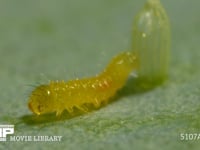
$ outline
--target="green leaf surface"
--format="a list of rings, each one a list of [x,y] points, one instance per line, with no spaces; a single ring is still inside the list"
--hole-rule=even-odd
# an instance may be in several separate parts
[[[130,80],[127,84],[118,94],[114,101],[108,105],[99,109],[86,114],[74,116],[69,116],[67,113],[60,118],[56,118],[51,115],[37,117],[32,115],[27,106],[27,101],[30,91],[39,84],[45,83],[49,80],[65,80],[90,76],[100,72],[112,57],[119,52],[130,48],[131,42],[132,25],[134,17],[143,5],[145,1],[133,0],[111,0],[107,1],[103,0],[44,0],[40,1],[20,0],[2,0],[0,3],[0,78],[1,82],[0,87],[0,124],[15,124],[15,136],[26,135],[34,136],[43,135],[53,136],[58,135],[62,136],[62,142],[0,142],[0,149],[40,149],[99,150],[101,149],[116,150],[148,149],[152,150],[161,149],[180,149],[184,150],[191,149],[198,149],[200,146],[200,140],[181,140],[180,133],[200,133],[200,51],[199,53],[200,27],[199,10],[200,1],[192,0],[188,1],[184,0],[179,1],[167,0],[161,0],[170,18],[172,30],[172,48],[169,80],[163,85],[149,91],[143,92],[136,91],[134,83]]]

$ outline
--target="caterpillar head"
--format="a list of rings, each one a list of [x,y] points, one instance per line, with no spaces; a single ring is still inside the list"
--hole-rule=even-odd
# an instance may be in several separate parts
[[[31,111],[36,114],[39,115],[52,112],[53,102],[52,104],[53,100],[52,91],[50,87],[51,86],[46,85],[42,85],[40,86],[39,86],[32,92],[30,97],[29,99],[28,106]]]

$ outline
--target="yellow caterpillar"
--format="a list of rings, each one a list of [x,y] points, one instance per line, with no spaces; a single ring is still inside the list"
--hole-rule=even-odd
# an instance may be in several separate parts
[[[52,81],[47,85],[41,85],[34,90],[31,95],[29,99],[29,107],[34,113],[38,115],[52,112],[56,112],[56,115],[60,115],[65,108],[69,113],[73,112],[74,107],[75,107],[83,111],[88,111],[84,104],[92,104],[96,107],[99,107],[102,102],[108,102],[111,97],[124,85],[130,73],[134,69],[138,66],[136,57],[133,53],[127,52],[123,52],[112,59],[104,71],[95,77],[82,79],[73,80],[66,82],[62,81],[56,82]]]

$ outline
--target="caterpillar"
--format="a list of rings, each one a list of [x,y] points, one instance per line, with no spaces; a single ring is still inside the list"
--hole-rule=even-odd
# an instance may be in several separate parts
[[[75,107],[82,111],[87,112],[86,104],[92,104],[96,107],[100,107],[103,102],[107,103],[111,97],[115,95],[115,94],[125,83],[130,73],[131,72],[138,67],[137,58],[135,54],[130,52],[123,52],[114,57],[105,69],[101,73],[94,77],[82,79],[71,80],[67,82],[61,81],[50,81],[50,83],[46,85],[41,85],[36,88],[32,93],[29,99],[28,106],[32,112],[38,115],[47,113],[56,112],[57,117],[66,109],[70,113],[72,113]]]

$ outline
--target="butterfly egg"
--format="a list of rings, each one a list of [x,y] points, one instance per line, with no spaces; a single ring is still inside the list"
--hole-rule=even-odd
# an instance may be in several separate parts
[[[159,0],[147,0],[147,1],[143,8],[137,15],[134,21],[133,28],[133,43],[132,48],[135,53],[139,56],[139,62],[140,66],[138,72],[138,80],[139,85],[143,88],[150,88],[162,83],[167,79],[168,73],[169,63],[170,41],[170,26],[168,17],[166,13]]]

